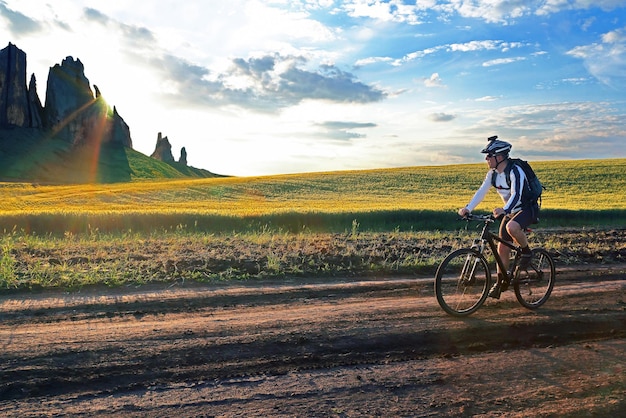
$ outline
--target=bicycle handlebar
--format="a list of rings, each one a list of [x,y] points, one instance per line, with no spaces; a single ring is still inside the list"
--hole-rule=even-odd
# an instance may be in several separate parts
[[[460,220],[471,221],[495,222],[497,218],[492,215],[494,214],[482,215],[477,215],[469,213],[465,216],[459,219],[462,219]]]

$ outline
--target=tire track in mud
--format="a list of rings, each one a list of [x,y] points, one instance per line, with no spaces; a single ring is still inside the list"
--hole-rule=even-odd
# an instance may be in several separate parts
[[[84,397],[121,394],[141,389],[263,375],[282,375],[297,371],[459,356],[464,354],[565,345],[573,342],[626,338],[626,309],[624,277],[619,269],[613,274],[598,275],[591,281],[587,273],[572,272],[560,275],[553,295],[544,308],[530,312],[518,305],[510,291],[499,301],[490,301],[473,316],[461,320],[448,317],[439,309],[432,294],[432,280],[399,280],[221,287],[200,286],[177,290],[98,293],[79,295],[48,294],[27,298],[13,295],[0,299],[0,401],[74,395]]]

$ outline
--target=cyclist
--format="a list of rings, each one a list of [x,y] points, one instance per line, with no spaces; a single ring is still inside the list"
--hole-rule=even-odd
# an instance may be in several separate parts
[[[503,216],[499,231],[500,237],[507,241],[515,241],[522,249],[520,269],[527,269],[532,255],[528,243],[525,230],[533,221],[533,210],[522,206],[522,194],[525,189],[523,186],[526,179],[523,169],[514,164],[509,174],[510,182],[507,182],[505,170],[509,161],[509,155],[512,145],[493,136],[488,139],[490,143],[480,152],[486,155],[486,159],[489,169],[484,181],[471,200],[466,206],[458,210],[458,214],[463,217],[469,214],[486,196],[490,188],[494,184],[505,205],[493,209],[493,214],[496,218]],[[498,279],[489,292],[489,296],[498,299],[502,291],[507,289],[502,287],[503,280],[506,276],[506,272],[501,272],[498,265]],[[498,244],[498,253],[502,260],[505,268],[508,269],[510,254],[510,249],[504,245]],[[496,176],[495,183],[492,183],[492,176]]]

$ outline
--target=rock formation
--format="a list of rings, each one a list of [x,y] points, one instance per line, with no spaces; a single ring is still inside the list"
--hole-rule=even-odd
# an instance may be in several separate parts
[[[151,155],[151,157],[164,162],[170,163],[175,162],[171,149],[172,149],[171,145],[168,140],[167,136],[163,137],[160,131],[158,134],[156,146],[155,151]]]
[[[43,112],[43,107],[39,98],[37,94],[36,83],[36,79],[33,73],[30,80],[28,89],[30,112],[30,127],[39,128],[43,126],[42,118]]]
[[[157,141],[156,145],[155,150],[151,155],[152,158],[159,160],[164,162],[171,163],[175,162],[172,152],[172,147],[167,136],[163,137],[161,132],[159,132],[157,137]],[[187,166],[187,153],[185,147],[182,147],[180,157],[177,163]]]
[[[130,128],[123,119],[118,113],[115,105],[113,109],[112,122],[112,133],[111,138],[113,143],[123,144],[122,145],[128,148],[132,148],[132,141],[130,133]]]
[[[50,69],[47,82],[45,105],[42,106],[36,91],[36,80],[33,74],[27,88],[26,81],[26,54],[10,42],[7,47],[0,51],[0,129],[13,127],[45,129],[58,138],[68,141],[73,145],[81,145],[95,143],[115,143],[132,149],[132,141],[129,128],[115,108],[111,111],[96,86],[96,98],[92,92],[88,80],[84,74],[84,67],[80,60],[68,57]]]
[[[47,128],[54,128],[60,125],[66,125],[74,122],[75,118],[72,118],[72,114],[77,111],[84,110],[95,101],[88,80],[84,74],[84,67],[80,60],[75,60],[71,57],[67,57],[62,61],[61,65],[57,64],[50,68],[48,76],[44,110],[44,126]]]
[[[119,115],[115,107],[112,113],[96,85],[94,88],[96,93],[94,97],[88,80],[84,74],[84,67],[80,59],[74,60],[71,56],[63,60],[61,65],[56,65],[49,70],[43,121],[44,127],[53,131],[55,136],[69,140],[74,145],[80,145],[98,143],[115,143],[132,149],[132,141],[129,127]]]
[[[26,85],[26,54],[10,42],[8,46],[0,51],[0,128],[14,127],[37,128],[41,127],[41,105],[36,95],[34,75],[28,89]]]
[[[0,177],[13,176],[17,179],[33,178],[48,181],[130,181],[131,172],[125,148],[132,148],[130,129],[115,107],[110,108],[97,86],[93,84],[93,91],[85,74],[82,62],[69,56],[49,69],[46,89],[45,102],[43,106],[37,94],[37,86],[34,73],[26,85],[26,54],[10,42],[7,47],[0,51]],[[51,141],[54,156],[35,166],[21,164],[19,159],[26,159],[46,142]],[[151,157],[167,163],[174,163],[169,140],[159,133],[156,148]],[[179,162],[187,166],[187,153],[183,147]],[[21,167],[32,172],[23,172]]]

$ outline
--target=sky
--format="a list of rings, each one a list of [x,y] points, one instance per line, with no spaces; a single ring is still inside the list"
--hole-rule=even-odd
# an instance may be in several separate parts
[[[480,151],[493,134],[513,144],[512,156],[533,160],[626,158],[626,0],[347,0],[132,0],[0,0],[0,49],[12,42],[27,54],[27,79],[35,73],[39,98],[44,102],[48,70],[70,56],[83,62],[86,76],[129,125],[134,149],[149,156],[154,151],[158,133],[169,138],[175,160],[185,146],[189,165],[220,174],[245,176],[471,163],[484,161]]]

